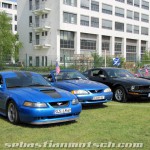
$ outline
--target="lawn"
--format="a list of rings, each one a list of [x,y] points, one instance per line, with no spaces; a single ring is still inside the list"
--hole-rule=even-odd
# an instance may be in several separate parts
[[[116,145],[119,143],[143,143],[144,146],[141,148],[122,148],[125,149],[135,149],[150,150],[150,102],[134,102],[126,103],[110,102],[100,106],[93,105],[91,106],[84,106],[80,117],[77,122],[65,123],[49,125],[39,126],[35,126],[26,124],[22,124],[18,126],[13,125],[8,122],[5,118],[0,116],[0,123],[1,127],[0,130],[1,136],[0,145],[0,149],[9,149],[10,143],[14,143],[27,144],[31,148],[23,148],[25,149],[59,149],[61,148],[52,148],[47,146],[53,146],[57,147],[57,143],[86,143],[86,148],[82,149],[103,149],[101,150],[110,149],[122,149],[120,148],[101,148],[98,146],[102,143],[115,143]],[[38,143],[39,145],[32,148],[32,143]],[[45,144],[44,146],[40,147],[44,142]],[[61,149],[71,149],[71,148],[62,148]],[[17,150],[22,148],[16,148]],[[72,148],[73,150],[78,148]],[[10,149],[15,149],[14,147]]]

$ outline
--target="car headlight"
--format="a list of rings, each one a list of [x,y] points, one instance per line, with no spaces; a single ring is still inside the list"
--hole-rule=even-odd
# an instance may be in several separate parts
[[[74,90],[70,92],[73,94],[80,95],[84,95],[89,94],[87,91],[83,90]]]
[[[106,92],[111,92],[111,89],[109,88],[107,88],[103,91]]]
[[[131,89],[132,91],[135,90],[135,86],[131,86]]]
[[[78,99],[73,99],[72,102],[73,106],[74,105],[79,103]]]
[[[26,102],[25,101],[23,105],[27,107],[41,108],[43,108],[47,107],[46,103],[35,102],[37,103],[27,101]]]

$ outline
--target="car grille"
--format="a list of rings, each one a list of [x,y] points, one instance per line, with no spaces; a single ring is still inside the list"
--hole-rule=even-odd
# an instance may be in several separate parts
[[[63,101],[59,102],[50,102],[49,104],[53,107],[55,108],[67,106],[69,105],[69,101]]]
[[[94,94],[96,93],[100,93],[104,90],[89,90],[90,92]]]
[[[139,86],[138,90],[135,90],[135,91],[143,93],[150,93],[150,86]]]

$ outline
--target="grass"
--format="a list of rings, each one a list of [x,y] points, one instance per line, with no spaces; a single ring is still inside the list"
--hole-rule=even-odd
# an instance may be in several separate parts
[[[6,118],[0,116],[0,133],[1,137],[0,144],[0,149],[9,149],[5,147],[5,143],[17,143],[21,142],[28,143],[38,143],[40,144],[47,141],[49,143],[89,143],[87,142],[96,143],[106,143],[110,142],[118,144],[119,143],[143,143],[144,147],[138,149],[149,150],[150,148],[150,117],[150,102],[119,103],[115,102],[110,102],[100,106],[93,105],[91,106],[84,106],[80,117],[77,122],[56,124],[39,126],[34,126],[26,124],[22,124],[18,126],[13,125],[8,122]],[[110,149],[120,149],[118,148],[96,148],[95,145],[92,149],[103,149],[101,150]],[[49,147],[45,148],[33,148],[35,149],[55,149]],[[122,148],[125,149],[134,149],[132,148]],[[23,148],[25,149],[34,149],[32,148]],[[62,149],[70,149],[68,148],[61,148]],[[86,147],[85,149],[91,149],[87,147]],[[77,149],[76,147],[71,149]],[[23,149],[21,148],[17,148],[17,149]],[[58,150],[59,148],[54,148]]]

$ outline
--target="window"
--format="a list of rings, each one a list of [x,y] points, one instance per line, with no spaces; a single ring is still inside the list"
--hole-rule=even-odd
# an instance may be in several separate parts
[[[133,11],[127,10],[127,18],[132,19],[133,19]]]
[[[82,49],[89,50],[96,50],[96,40],[93,40],[81,39],[81,49],[84,50]]]
[[[77,0],[63,0],[63,2],[65,5],[69,5],[72,6],[77,7]]]
[[[32,32],[30,32],[29,35],[29,43],[32,43]]]
[[[45,56],[45,66],[47,66],[47,56]]]
[[[60,31],[60,48],[72,48],[73,50],[74,46],[74,32],[66,31]]]
[[[44,56],[42,56],[42,66],[44,66]]]
[[[91,10],[99,12],[99,2],[95,1],[91,1]]]
[[[40,36],[37,34],[35,37],[36,41],[36,45],[39,45],[40,43]]]
[[[144,35],[149,35],[148,30],[149,29],[145,27],[141,27],[141,34]]]
[[[38,55],[36,58],[36,67],[39,67],[40,61],[40,59]]]
[[[134,32],[135,34],[139,34],[139,26],[134,25]]]
[[[89,0],[81,0],[81,8],[88,9],[89,9]]]
[[[126,30],[127,32],[132,33],[132,25],[131,24],[127,24],[127,29]]]
[[[31,28],[32,24],[32,16],[29,16],[29,25]]]
[[[139,20],[139,13],[138,12],[134,12],[134,20],[140,21]]]
[[[29,0],[29,10],[32,10],[32,0]]]
[[[141,21],[146,22],[148,23],[149,21],[149,15],[143,14],[141,16]]]
[[[112,14],[112,6],[111,5],[103,4],[102,5],[102,12],[108,14]]]
[[[17,15],[15,15],[14,18],[15,21],[17,21]]]
[[[115,41],[115,55],[121,55],[122,53],[122,44],[123,46],[122,42],[122,38],[117,38],[116,36]]]
[[[66,23],[77,24],[77,15],[76,14],[64,12],[63,15],[63,19],[65,24]]]
[[[127,0],[127,4],[132,5],[133,5],[133,0]]]
[[[11,9],[12,9],[12,4],[2,2],[2,8]]]
[[[102,51],[106,51],[105,50],[109,52],[110,50],[110,37],[108,36],[102,36]]]
[[[112,21],[108,20],[102,19],[102,28],[107,29],[112,29]]]
[[[149,10],[149,2],[142,0],[142,8],[145,9]]]
[[[89,17],[87,16],[81,15],[80,21],[80,25],[87,26],[89,26]]]
[[[134,6],[139,7],[140,5],[140,0],[134,0]]]
[[[136,60],[136,54],[137,56],[136,51],[136,46],[128,44],[127,43],[126,50],[126,61],[133,62],[137,61]]]
[[[91,25],[92,27],[96,27],[99,28],[99,18],[91,17]]]
[[[124,17],[124,9],[116,7],[115,8],[115,15],[117,16]]]
[[[124,0],[116,0],[116,1],[124,3],[126,1]]]
[[[17,25],[15,25],[15,31],[17,31]]]
[[[115,23],[115,30],[118,31],[124,31],[124,23],[116,22]]]
[[[29,66],[32,66],[32,56],[29,56]]]

